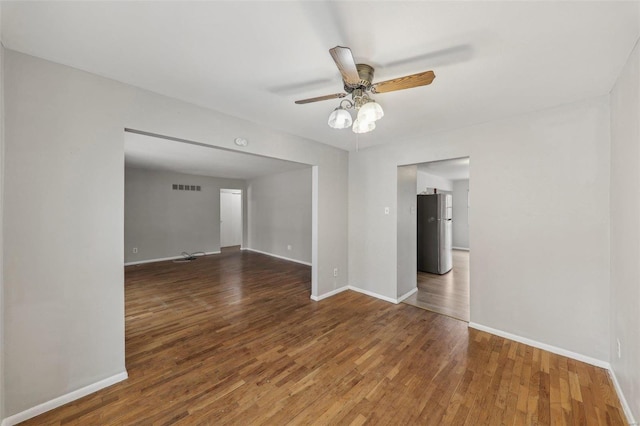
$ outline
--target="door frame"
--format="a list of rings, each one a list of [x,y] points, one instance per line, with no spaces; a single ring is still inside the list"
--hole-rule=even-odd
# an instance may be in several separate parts
[[[244,245],[243,243],[244,239],[244,203],[243,199],[244,195],[244,190],[236,188],[219,188],[219,210],[220,218],[219,216],[220,238],[220,248],[225,247],[232,247],[230,246],[222,246],[222,238],[223,232],[222,228],[223,224],[222,218],[223,200],[223,193],[229,193],[234,194],[239,193],[240,197],[239,223],[239,227],[240,235],[239,234],[240,245],[241,249]],[[231,246],[238,245],[235,244]]]

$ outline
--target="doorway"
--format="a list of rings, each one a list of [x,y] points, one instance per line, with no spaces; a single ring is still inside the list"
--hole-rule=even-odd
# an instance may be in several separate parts
[[[241,248],[242,243],[242,225],[243,221],[242,212],[242,190],[236,189],[220,189],[220,248],[235,247]]]
[[[311,188],[304,188],[304,194],[311,194],[311,208],[309,212],[311,225],[311,298],[318,299],[318,204],[319,166],[279,159],[165,135],[156,134],[134,129],[124,129],[125,173],[129,170],[140,170],[172,175],[167,182],[154,178],[153,182],[138,182],[125,178],[124,222],[125,266],[182,258],[181,251],[190,252],[203,251],[208,254],[216,254],[223,247],[237,247],[250,250],[261,251],[252,246],[252,232],[255,228],[256,215],[251,213],[251,205],[256,206],[258,193],[248,188],[258,182],[270,177],[311,167]],[[280,206],[271,202],[267,207],[260,210],[259,215],[264,219],[280,213]],[[189,200],[199,200],[205,203],[192,208],[186,208],[177,195],[189,196]],[[150,211],[163,219],[170,218],[159,225],[149,226],[148,215]],[[149,206],[150,194],[154,194],[154,199],[164,195],[168,190],[172,201],[168,204],[164,197],[158,201],[157,206]],[[186,213],[202,215],[195,220],[185,220]],[[230,208],[221,208],[218,203],[224,203],[228,196]],[[225,189],[234,195],[221,195],[220,189]],[[268,186],[271,191],[278,191],[277,184]],[[261,249],[269,254],[287,254]],[[189,192],[179,190],[188,183]],[[150,192],[149,184],[160,189]],[[185,241],[187,235],[196,241]],[[278,229],[276,237],[282,235],[282,230]],[[196,189],[192,193],[192,184]],[[268,226],[270,222],[262,220]]]
[[[411,255],[416,262],[400,262],[400,251],[398,257],[398,276],[403,278],[406,292],[411,280],[414,288],[403,301],[408,304],[468,322],[470,318],[469,220],[469,168],[470,162],[468,157],[398,167],[399,186],[398,211],[411,212],[412,216],[398,225],[398,248],[403,247],[407,255],[411,250]],[[400,241],[402,224],[402,238],[407,241]],[[401,185],[403,189],[402,198],[400,194]],[[433,210],[425,211],[432,206]]]

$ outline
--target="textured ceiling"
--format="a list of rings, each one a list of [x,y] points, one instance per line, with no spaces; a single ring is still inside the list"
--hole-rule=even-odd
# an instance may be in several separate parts
[[[326,123],[328,115],[337,105],[337,100],[297,106],[293,100],[340,92],[342,80],[327,50],[337,45],[350,46],[357,61],[376,67],[375,82],[431,69],[437,74],[433,85],[375,96],[386,112],[375,131],[358,137],[360,149],[379,144],[425,138],[428,134],[580,100],[609,92],[639,34],[639,2],[521,1],[462,2],[434,1],[244,2],[2,2],[2,41],[7,48],[24,52],[217,110],[294,134],[352,151],[356,145],[356,135],[349,130],[331,130]]]

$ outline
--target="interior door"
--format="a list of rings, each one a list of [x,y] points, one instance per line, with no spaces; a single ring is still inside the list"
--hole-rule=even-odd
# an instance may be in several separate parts
[[[229,190],[221,189],[220,194],[220,246],[225,247],[241,245],[242,241],[242,191],[238,190]]]

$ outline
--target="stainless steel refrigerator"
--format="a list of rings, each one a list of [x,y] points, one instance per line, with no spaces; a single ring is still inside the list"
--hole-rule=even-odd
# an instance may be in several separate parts
[[[436,274],[444,274],[452,270],[452,196],[448,194],[417,195],[417,260],[418,270]]]

